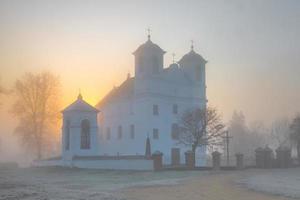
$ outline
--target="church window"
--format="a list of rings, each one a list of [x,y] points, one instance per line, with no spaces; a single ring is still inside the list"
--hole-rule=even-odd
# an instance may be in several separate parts
[[[179,139],[179,128],[177,123],[173,123],[171,129],[171,135],[172,139],[176,140]]]
[[[197,66],[199,67],[196,67],[195,72],[196,80],[199,81],[201,80],[201,66]]]
[[[118,139],[121,140],[122,138],[122,126],[118,126]]]
[[[158,140],[159,138],[159,130],[156,128],[154,128],[153,131],[153,139],[154,139]]]
[[[153,105],[153,115],[159,115],[159,110],[158,105]]]
[[[89,120],[85,119],[86,120],[82,120],[81,125],[81,149],[90,149],[90,124]]]
[[[70,121],[68,120],[66,121],[65,132],[65,150],[69,150],[70,146]]]
[[[106,132],[106,140],[110,140],[111,136],[111,131],[110,127],[107,127]]]
[[[179,105],[175,104],[173,106],[173,114],[177,114],[178,112],[178,106]]]
[[[132,123],[130,126],[130,139],[134,139],[135,137],[135,127]]]

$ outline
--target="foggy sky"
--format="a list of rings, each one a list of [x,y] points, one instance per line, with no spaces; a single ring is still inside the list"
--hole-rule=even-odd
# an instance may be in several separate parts
[[[112,1],[26,1],[0,0],[0,82],[7,88],[11,87],[14,81],[27,71],[36,71],[49,70],[59,75],[63,84],[64,106],[76,99],[79,87],[88,102],[95,104],[115,85],[120,84],[126,77],[128,72],[134,73],[134,62],[132,52],[147,39],[146,28],[151,27],[151,40],[167,51],[165,58],[165,68],[171,63],[173,51],[178,60],[189,51],[191,38],[195,41],[195,50],[207,60],[207,93],[209,104],[218,107],[226,120],[231,118],[233,110],[242,110],[249,121],[258,120],[270,121],[274,119],[293,115],[300,110],[300,71],[299,67],[300,59],[300,1],[295,0],[253,1],[227,1]],[[1,109],[1,122],[11,120],[7,113],[8,100],[4,99],[4,105]],[[12,129],[5,127],[8,131]]]

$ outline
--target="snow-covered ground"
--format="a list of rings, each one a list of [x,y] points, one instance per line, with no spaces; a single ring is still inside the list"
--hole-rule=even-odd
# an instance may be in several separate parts
[[[30,168],[26,169],[6,170],[0,170],[0,200],[9,199],[76,199],[91,199],[104,200],[123,199],[122,195],[119,191],[125,188],[135,186],[135,187],[157,185],[169,185],[176,184],[180,181],[191,177],[200,176],[207,173],[206,172],[186,171],[174,172],[176,171],[156,172],[125,172],[90,170],[51,168]]]
[[[289,169],[282,169],[260,170],[256,170],[252,171],[252,175],[248,175],[243,179],[239,182],[243,184],[248,188],[260,192],[264,192],[272,194],[295,198],[300,199],[300,168],[293,168]]]
[[[152,172],[108,171],[74,169],[52,168],[25,168],[21,169],[0,170],[0,200],[9,200],[13,199],[30,200],[41,199],[62,200],[82,200],[86,199],[93,200],[130,200],[130,195],[133,191],[145,199],[145,195],[151,194],[154,199],[166,199],[167,196],[174,200],[181,200],[185,197],[191,197],[190,199],[194,199],[200,195],[210,197],[206,199],[221,199],[228,200],[233,198],[240,199],[240,196],[250,195],[252,197],[246,199],[276,199],[275,196],[263,194],[266,193],[291,197],[300,198],[300,168],[288,169],[280,169],[264,170],[254,169],[239,171],[222,171],[216,172],[210,171],[174,171]],[[237,187],[233,182],[240,182],[244,187]],[[256,193],[245,189],[245,187],[250,189],[265,193]],[[169,190],[169,185],[177,185],[175,188],[171,186]],[[153,192],[158,195],[153,195]],[[163,188],[167,190],[160,190]],[[193,194],[194,198],[190,196]]]

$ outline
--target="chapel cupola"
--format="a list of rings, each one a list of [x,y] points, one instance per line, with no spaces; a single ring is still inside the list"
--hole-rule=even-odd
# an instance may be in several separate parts
[[[138,47],[136,51],[132,52],[135,57],[135,76],[138,77],[147,77],[150,75],[159,74],[163,69],[164,58],[163,57],[166,52],[162,49],[156,44],[151,41],[151,37],[149,32],[148,35],[148,40],[143,44]]]

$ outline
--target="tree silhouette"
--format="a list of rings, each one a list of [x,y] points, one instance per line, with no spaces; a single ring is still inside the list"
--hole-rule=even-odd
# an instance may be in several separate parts
[[[33,151],[36,156],[39,160],[48,146],[54,141],[55,135],[52,131],[57,124],[57,120],[59,119],[59,99],[60,86],[58,77],[57,77],[49,72],[43,72],[37,74],[27,73],[20,79],[16,81],[13,90],[13,92],[16,98],[11,112],[16,116],[19,121],[19,123],[15,131],[19,135],[24,146]]]
[[[192,147],[192,151],[195,152],[198,147],[208,145],[216,145],[220,144],[221,137],[224,135],[224,130],[225,126],[222,122],[221,118],[217,111],[217,109],[208,107],[210,108],[204,109],[198,109],[187,111],[182,115],[180,120],[179,127],[179,131],[177,139],[179,143]]]

